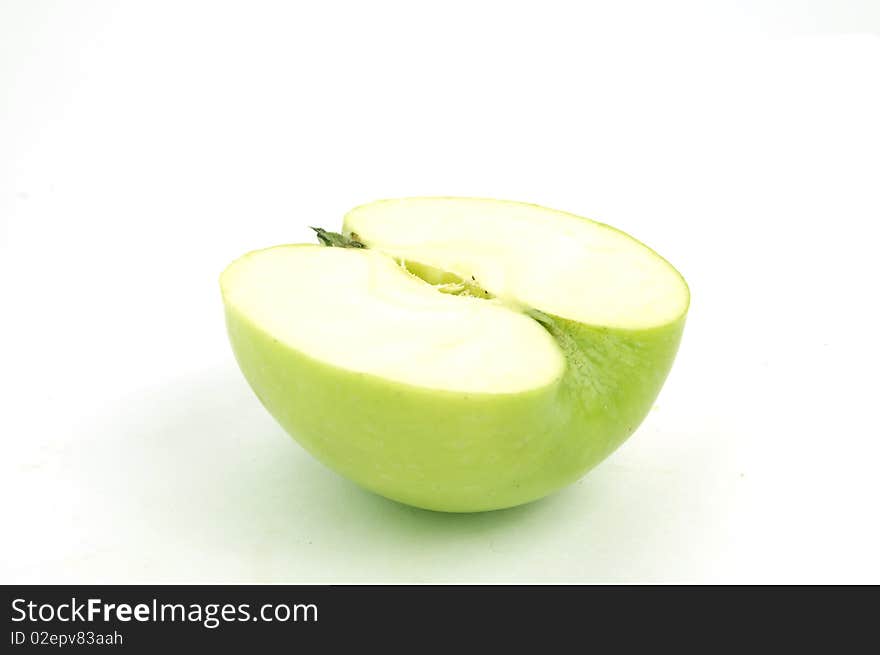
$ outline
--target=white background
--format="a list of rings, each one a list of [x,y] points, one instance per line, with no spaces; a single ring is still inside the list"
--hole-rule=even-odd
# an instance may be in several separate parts
[[[878,379],[878,223],[880,211],[880,4],[873,2],[453,2],[0,2],[0,522],[0,582],[880,582]],[[306,225],[338,226],[347,208],[376,198],[427,194],[492,196],[536,202],[600,219],[637,236],[671,260],[690,282],[694,301],[679,357],[655,409],[631,441],[582,481],[549,499],[513,510],[479,515],[445,515],[416,510],[370,495],[320,466],[287,437],[256,401],[236,367],[225,337],[217,278],[224,265],[246,250],[312,238]]]

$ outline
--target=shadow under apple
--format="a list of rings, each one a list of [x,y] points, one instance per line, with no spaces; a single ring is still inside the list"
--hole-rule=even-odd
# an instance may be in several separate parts
[[[654,547],[639,520],[652,502],[629,497],[611,472],[601,476],[598,471],[573,486],[546,499],[512,509],[478,514],[444,514],[408,507],[367,492],[323,467],[304,451],[266,413],[235,370],[213,371],[131,395],[109,411],[107,420],[96,424],[94,442],[81,445],[70,464],[82,478],[79,485],[101,508],[98,521],[111,524],[115,536],[96,569],[107,573],[100,581],[349,583],[490,582],[527,582],[625,579],[638,571],[644,550]]]

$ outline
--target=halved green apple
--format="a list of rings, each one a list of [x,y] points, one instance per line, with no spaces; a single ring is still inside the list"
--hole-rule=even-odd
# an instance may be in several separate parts
[[[669,371],[678,348],[690,299],[685,281],[670,264],[638,241],[608,226],[570,214],[523,203],[479,199],[415,198],[381,201],[356,208],[345,217],[342,235],[318,231],[323,245],[280,246],[247,254],[230,265],[220,277],[229,334],[239,366],[264,406],[299,443],[324,464],[370,490],[403,503],[435,510],[465,512],[509,507],[540,498],[579,478],[630,436],[648,412]]]

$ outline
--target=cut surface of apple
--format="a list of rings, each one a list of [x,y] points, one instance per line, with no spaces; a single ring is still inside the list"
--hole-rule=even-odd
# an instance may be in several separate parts
[[[228,302],[287,346],[328,364],[409,384],[437,389],[493,393],[508,393],[549,385],[562,376],[565,362],[554,340],[540,324],[521,313],[477,298],[445,294],[405,270],[390,257],[378,251],[303,245],[273,248],[248,255],[232,266],[223,278]]]
[[[268,410],[303,446],[328,466],[378,494],[420,507],[448,511],[476,511],[508,507],[539,498],[574,480],[600,461],[633,432],[649,410],[671,366],[682,331],[690,297],[683,279],[667,262],[639,242],[613,228],[566,213],[516,202],[449,198],[418,198],[377,202],[354,209],[345,218],[339,247],[308,245],[280,246],[250,253],[232,263],[220,278],[229,332],[235,355],[248,381]]]
[[[473,280],[496,297],[587,324],[626,328],[649,327],[674,320],[687,310],[688,292],[680,276],[667,262],[634,239],[610,227],[566,213],[522,203],[474,199],[440,198],[409,199],[380,201],[354,209],[344,218],[345,233],[355,233],[361,242],[406,261],[415,262]]]

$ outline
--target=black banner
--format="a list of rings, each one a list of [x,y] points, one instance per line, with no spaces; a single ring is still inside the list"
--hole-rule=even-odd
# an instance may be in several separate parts
[[[592,587],[321,587],[268,586],[25,586],[1,588],[7,625],[4,653],[51,649],[102,651],[155,652],[160,649],[223,649],[320,647],[324,651],[353,643],[380,648],[407,644],[410,652],[444,645],[469,652],[479,642],[495,647],[533,643],[543,652],[573,648],[583,650],[610,644],[617,649],[694,646],[706,652],[733,645],[745,647],[791,647],[797,643],[833,647],[836,652],[848,645],[862,649],[876,642],[877,589],[873,588],[596,586]]]

